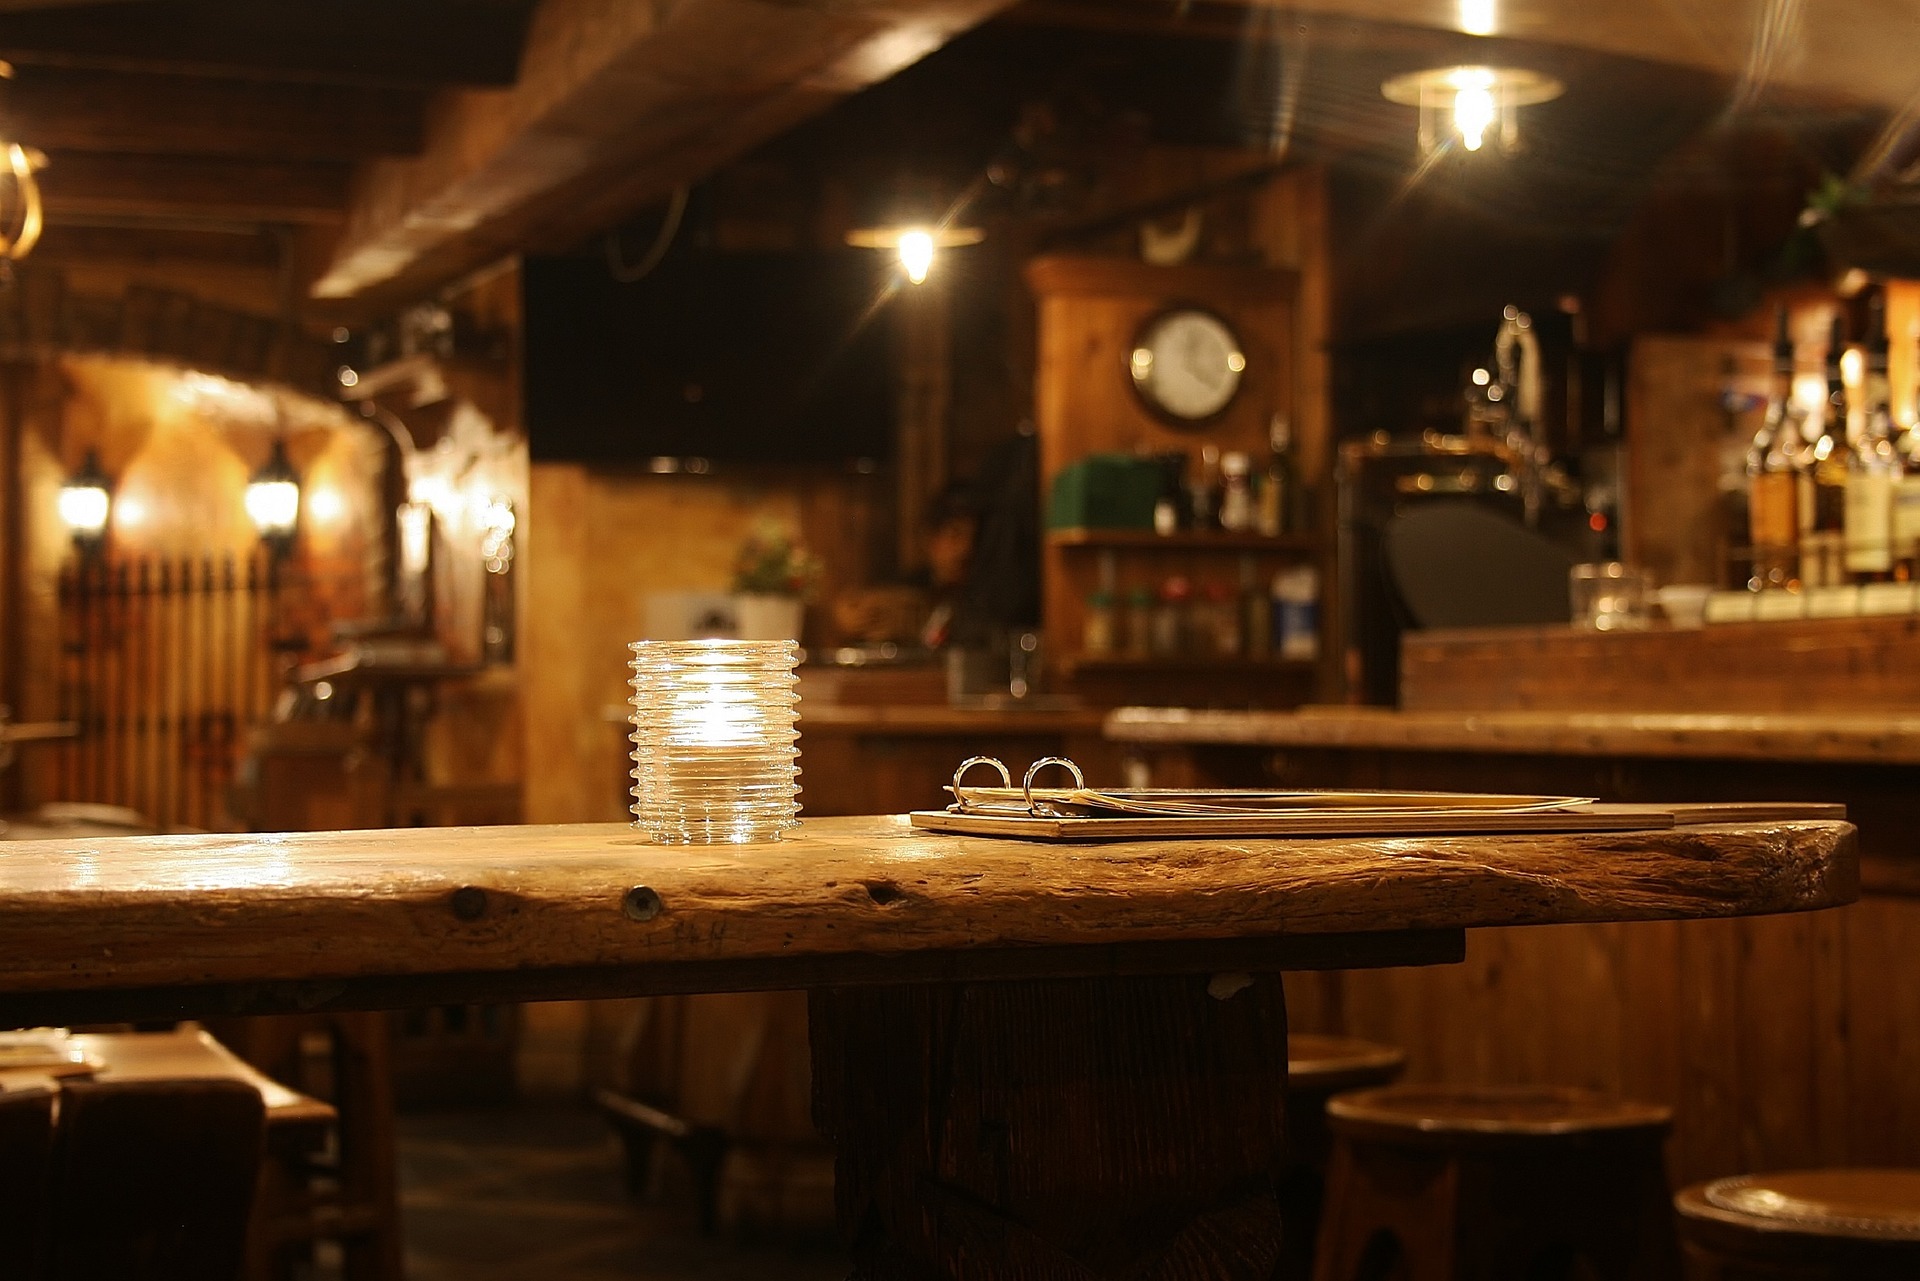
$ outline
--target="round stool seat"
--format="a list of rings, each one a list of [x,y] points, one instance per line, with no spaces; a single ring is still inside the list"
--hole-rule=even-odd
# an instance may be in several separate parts
[[[1662,1135],[1672,1121],[1669,1108],[1623,1100],[1574,1087],[1423,1085],[1414,1084],[1364,1090],[1337,1096],[1328,1103],[1329,1121],[1338,1133],[1388,1140],[1455,1142],[1466,1140],[1529,1141],[1575,1138]]]
[[[1405,1064],[1406,1052],[1400,1048],[1355,1038],[1309,1033],[1289,1033],[1288,1038],[1288,1084],[1291,1089],[1330,1093],[1389,1082],[1399,1075]]]
[[[1845,1168],[1730,1177],[1687,1188],[1675,1197],[1676,1208],[1684,1218],[1703,1220],[1750,1232],[1911,1243],[1920,1254],[1920,1169],[1844,1169]]]

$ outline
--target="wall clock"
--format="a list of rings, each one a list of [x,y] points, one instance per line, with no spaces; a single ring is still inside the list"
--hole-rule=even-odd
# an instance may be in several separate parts
[[[1148,408],[1172,426],[1185,428],[1203,425],[1223,413],[1238,393],[1247,363],[1242,344],[1228,323],[1216,313],[1197,307],[1176,305],[1147,320],[1132,345],[1128,357],[1131,382]]]

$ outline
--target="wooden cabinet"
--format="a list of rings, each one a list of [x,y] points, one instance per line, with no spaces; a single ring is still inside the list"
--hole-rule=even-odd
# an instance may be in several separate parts
[[[1030,263],[1027,276],[1038,302],[1039,336],[1036,400],[1043,494],[1065,468],[1092,454],[1187,454],[1190,473],[1199,470],[1203,448],[1247,454],[1256,470],[1265,470],[1273,421],[1324,423],[1322,414],[1302,414],[1296,387],[1298,273],[1277,267],[1213,263],[1158,267],[1122,258],[1045,257]],[[1208,531],[1162,537],[1145,530],[1058,529],[1047,531],[1043,560],[1043,609],[1054,669],[1070,690],[1098,704],[1115,702],[1287,706],[1309,699],[1319,682],[1320,662],[1208,654],[1204,645],[1188,646],[1189,657],[1144,658],[1083,652],[1088,599],[1109,582],[1118,592],[1123,631],[1127,597],[1137,587],[1151,590],[1173,575],[1185,578],[1196,590],[1231,593],[1238,611],[1243,584],[1252,581],[1263,598],[1277,570],[1305,563],[1319,567],[1324,598],[1330,558],[1318,532],[1274,536]],[[1137,337],[1153,317],[1180,306],[1201,308],[1223,319],[1237,338],[1245,363],[1237,393],[1223,411],[1202,426],[1179,427],[1154,414],[1136,392],[1128,369]]]

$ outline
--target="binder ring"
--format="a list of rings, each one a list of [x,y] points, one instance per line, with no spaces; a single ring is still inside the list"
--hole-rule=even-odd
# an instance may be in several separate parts
[[[951,786],[955,799],[952,808],[963,812],[969,809],[962,786],[962,777],[975,766],[986,765],[997,771],[1003,788],[1011,789],[1011,775],[1005,764],[998,759],[990,756],[973,756],[961,762],[952,775]]]
[[[1057,817],[1062,816],[1043,802],[1037,801],[1033,794],[1034,780],[1041,770],[1050,766],[1058,766],[1066,769],[1072,776],[1075,789],[1084,790],[1086,785],[1082,771],[1072,760],[1059,756],[1047,756],[1034,761],[1027,770],[1023,780],[1023,789],[1030,814],[1035,817]]]

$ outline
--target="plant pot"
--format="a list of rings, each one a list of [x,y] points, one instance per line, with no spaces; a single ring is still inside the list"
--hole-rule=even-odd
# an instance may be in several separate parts
[[[799,597],[748,593],[735,596],[735,612],[739,639],[749,641],[800,640],[805,614],[804,602]]]

